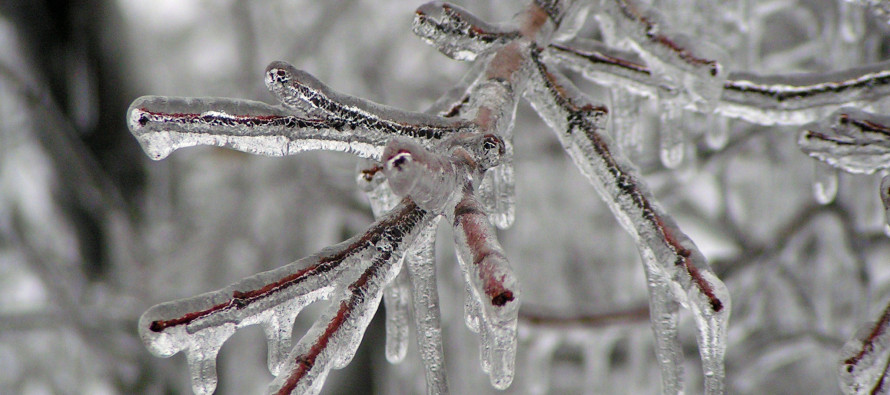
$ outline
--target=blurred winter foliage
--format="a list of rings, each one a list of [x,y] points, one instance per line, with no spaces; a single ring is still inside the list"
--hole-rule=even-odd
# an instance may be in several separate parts
[[[123,117],[131,100],[144,94],[235,97],[272,102],[262,83],[262,71],[271,60],[287,60],[339,91],[408,110],[422,110],[458,81],[469,65],[448,59],[409,33],[417,1],[194,0],[77,2],[64,5],[41,1],[11,0],[0,3],[0,293],[0,393],[190,393],[190,381],[183,357],[163,361],[148,354],[136,334],[136,320],[150,305],[221,288],[241,278],[285,264],[363,231],[373,220],[368,203],[355,185],[356,158],[344,154],[311,152],[284,158],[268,158],[208,147],[183,150],[158,163],[148,160],[128,131]],[[686,118],[688,145],[680,168],[667,171],[658,158],[659,107],[655,101],[643,99],[637,126],[643,145],[630,155],[656,197],[702,250],[734,299],[726,359],[727,393],[838,393],[839,348],[867,321],[875,319],[890,298],[890,246],[876,176],[840,174],[836,199],[822,206],[813,195],[814,181],[832,172],[802,153],[796,142],[800,126],[763,126],[731,119],[726,144],[709,144],[704,119]],[[513,227],[498,234],[523,288],[516,380],[506,393],[655,393],[662,386],[647,309],[646,281],[635,246],[538,117],[523,102],[517,114],[514,145],[517,182],[517,217]],[[860,4],[834,0],[654,0],[646,3],[673,29],[722,47],[728,70],[767,74],[841,70],[890,58],[890,34],[885,23]],[[478,364],[478,339],[463,325],[463,280],[449,242],[440,242],[437,256],[446,360],[452,394],[496,392]],[[415,394],[426,390],[414,341],[404,362],[395,366],[385,361],[380,316],[371,325],[352,364],[329,375],[323,393]],[[238,332],[220,351],[218,393],[259,393],[271,382],[260,328]],[[682,310],[680,327],[688,392],[699,393],[702,380],[691,314]],[[488,21],[509,20],[523,4],[499,0],[461,4]],[[608,90],[568,74],[588,95],[617,107]],[[321,306],[312,306],[297,319],[295,334],[305,333]],[[597,21],[591,17],[581,34],[602,39]],[[439,238],[451,241],[450,227],[442,227]]]

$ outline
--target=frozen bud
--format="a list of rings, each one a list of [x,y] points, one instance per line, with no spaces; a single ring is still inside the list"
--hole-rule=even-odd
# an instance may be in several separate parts
[[[388,143],[383,152],[383,170],[387,177],[391,188],[397,195],[410,198],[422,208],[436,212],[441,211],[445,204],[452,196],[458,185],[458,175],[453,162],[441,156],[432,153],[416,143],[405,139],[393,139]]]

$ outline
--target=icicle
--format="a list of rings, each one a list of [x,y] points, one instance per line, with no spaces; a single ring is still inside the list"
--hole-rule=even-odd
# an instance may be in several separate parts
[[[189,369],[194,393],[200,395],[211,394],[215,391],[218,381],[216,366],[216,357],[222,345],[235,331],[235,325],[228,325],[210,330],[202,331],[185,354]]]
[[[644,256],[649,295],[650,317],[651,325],[655,336],[656,356],[661,370],[663,394],[683,394],[683,352],[679,337],[678,325],[679,319],[679,305],[673,295],[668,282],[663,277],[653,256]]]
[[[457,253],[457,260],[465,279],[464,313],[465,323],[468,329],[475,333],[480,333],[482,316],[482,308],[480,302],[471,287],[470,274],[468,271],[468,266],[462,259],[461,255]]]
[[[528,354],[526,360],[527,371],[524,379],[527,384],[527,393],[536,395],[550,393],[551,368],[554,355],[560,344],[560,334],[548,329],[540,328],[535,331],[531,346],[528,349]]]
[[[285,358],[292,347],[292,336],[295,319],[302,308],[297,301],[290,303],[284,303],[269,311],[269,316],[263,326],[264,332],[266,336],[268,345],[268,367],[273,376],[277,376],[280,372],[280,368]]]
[[[408,276],[405,270],[402,270],[395,280],[388,285],[384,291],[384,301],[386,312],[386,319],[385,330],[386,334],[385,349],[385,354],[388,362],[393,363],[398,363],[402,361],[406,355],[409,341],[408,332],[408,315],[410,292],[408,280]]]
[[[706,394],[723,394],[725,373],[724,368],[725,353],[727,345],[727,334],[729,317],[731,309],[729,292],[725,286],[710,269],[699,271],[702,283],[715,285],[711,288],[712,297],[708,298],[703,295],[691,295],[688,307],[692,313],[696,323],[697,330],[696,334],[705,382],[704,387]],[[719,309],[714,308],[714,300],[724,301],[724,305]],[[696,250],[696,260],[703,263],[705,259]],[[681,303],[686,298],[681,298]]]
[[[822,162],[814,161],[814,178],[813,189],[814,195],[818,203],[825,205],[833,202],[837,194],[838,188],[838,179],[839,177],[838,170]]]
[[[436,282],[435,249],[435,240],[438,222],[438,218],[422,231],[415,243],[409,251],[405,259],[411,281],[414,304],[414,319],[420,356],[424,364],[428,395],[448,394],[448,389],[440,319],[439,297]]]
[[[723,117],[715,112],[708,114],[706,123],[707,127],[705,134],[705,140],[708,147],[715,151],[719,151],[726,147],[729,140],[730,126],[730,122],[729,118]]]
[[[617,141],[620,149],[627,155],[632,157],[641,153],[643,149],[642,134],[640,123],[640,108],[642,100],[639,96],[634,95],[619,88],[614,88],[611,90],[612,104],[612,117],[610,117],[610,121],[612,128],[612,134]]]
[[[660,135],[660,158],[662,163],[666,168],[675,169],[679,167],[683,162],[686,146],[686,126],[683,120],[683,116],[684,112],[681,105],[675,97],[671,97],[671,94],[666,92],[660,92],[659,99],[659,103],[661,108],[660,115],[661,122]]]

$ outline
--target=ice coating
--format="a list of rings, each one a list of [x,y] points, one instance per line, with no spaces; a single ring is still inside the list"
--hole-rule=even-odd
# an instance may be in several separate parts
[[[890,305],[887,306],[876,322],[864,325],[843,347],[840,353],[841,357],[839,372],[840,387],[844,394],[887,394],[890,383],[887,376],[890,365],[890,332],[887,327],[890,323]]]
[[[520,52],[520,45],[515,42],[505,48],[492,58],[487,67],[484,78],[472,87],[465,117],[473,119],[483,132],[500,137],[505,146],[505,152],[501,159],[501,164],[486,172],[482,182],[478,187],[481,200],[489,213],[491,221],[501,229],[510,228],[515,218],[515,179],[513,167],[512,131],[519,94],[523,88],[524,77],[520,76],[525,60]]]
[[[536,87],[527,95],[583,170],[644,249],[654,255],[646,273],[668,285],[650,293],[654,306],[653,325],[659,344],[659,360],[676,354],[676,314],[678,303],[689,307],[695,313],[708,392],[720,392],[722,381],[722,354],[730,300],[693,245],[657,207],[627,161],[611,155],[608,136],[601,133],[607,109],[587,103],[562,76],[547,72],[539,59],[557,51],[556,47],[530,53],[535,45],[546,46],[553,30],[570,36],[575,20],[562,17],[588,5],[567,1],[536,1],[520,14],[521,35],[507,31],[487,43],[478,38],[496,29],[457,7],[439,3],[425,5],[417,12],[429,18],[421,24],[456,29],[431,38],[457,57],[473,55],[478,64],[451,93],[438,102],[428,116],[394,109],[335,92],[314,77],[281,61],[268,67],[265,82],[284,107],[222,99],[188,99],[156,114],[171,120],[154,134],[154,148],[165,156],[183,142],[218,145],[274,156],[310,149],[346,151],[382,162],[366,164],[358,178],[379,220],[365,233],[306,262],[310,266],[319,264],[330,254],[343,261],[335,268],[317,273],[319,287],[313,300],[327,298],[335,301],[290,353],[293,321],[309,297],[296,296],[293,306],[285,301],[245,319],[239,319],[245,294],[272,301],[257,291],[265,289],[283,293],[292,286],[270,277],[196,311],[155,319],[171,333],[189,325],[173,322],[195,312],[193,328],[203,335],[188,358],[200,385],[195,391],[210,391],[216,350],[238,327],[260,322],[269,341],[269,370],[278,376],[271,391],[286,393],[317,393],[330,369],[344,366],[350,361],[381,298],[387,303],[386,356],[391,362],[404,358],[406,344],[408,284],[413,294],[418,343],[425,367],[428,393],[447,393],[433,258],[434,221],[429,218],[445,212],[455,228],[455,242],[467,285],[467,324],[480,334],[480,360],[496,388],[506,388],[513,379],[519,288],[490,222],[504,228],[513,222],[512,131],[518,95],[526,90],[526,80],[531,76]],[[595,74],[604,79],[625,72],[623,78],[641,86],[632,97],[654,95],[660,89],[679,95],[677,108],[688,109],[695,95],[711,97],[715,79],[706,77],[700,85],[696,67],[675,79],[655,63],[655,71],[612,57]],[[303,121],[328,133],[320,136],[271,129],[279,119]],[[562,48],[577,59],[592,55]],[[398,200],[390,188],[406,198],[388,214]],[[679,382],[678,374],[665,374],[664,378]],[[284,277],[302,278],[294,272],[281,273]],[[664,361],[666,371],[678,370]],[[402,268],[397,254],[406,255]],[[544,355],[550,346],[539,345]],[[266,140],[269,134],[281,140]]]
[[[798,144],[806,154],[831,166],[855,174],[871,174],[878,170],[890,167],[890,126],[890,118],[874,115],[858,110],[844,108],[837,111],[821,122],[805,126],[798,139]]]
[[[637,241],[648,277],[665,281],[671,290],[673,301],[689,309],[694,315],[698,331],[699,350],[705,375],[705,391],[710,394],[723,393],[723,362],[726,345],[726,333],[730,307],[729,294],[725,286],[711,271],[704,258],[692,242],[659,207],[643,184],[639,182],[633,166],[613,150],[611,138],[602,131],[608,111],[605,107],[592,104],[563,76],[550,70],[543,63],[537,63],[537,69],[532,78],[531,88],[526,94],[533,107],[557,134],[559,139],[583,174],[588,177],[623,226]],[[668,345],[676,340],[664,339],[658,341]]]
[[[429,2],[419,7],[415,13],[412,29],[415,34],[450,58],[458,60],[473,61],[481,54],[491,52],[519,37],[520,33],[515,30],[503,29],[489,24],[476,17],[469,12],[455,5],[441,2]]]
[[[308,111],[312,114],[318,114],[334,122],[338,121],[345,127],[362,130],[371,134],[380,134],[384,140],[398,136],[409,137],[430,143],[441,139],[452,133],[460,131],[473,131],[473,125],[464,121],[447,119],[429,114],[405,111],[336,92],[325,85],[309,74],[285,62],[278,61],[272,63],[267,67],[265,81],[271,93],[286,106],[297,111]]]
[[[588,79],[612,88],[619,88],[633,93],[637,95],[653,98],[657,97],[658,86],[644,60],[634,53],[615,49],[595,40],[577,38],[570,41],[551,44],[543,54],[544,59],[554,61],[584,75]]]
[[[866,66],[825,73],[795,74],[768,76],[760,76],[748,73],[731,73],[729,79],[724,87],[720,105],[720,112],[731,117],[738,117],[755,123],[766,124],[801,124],[818,121],[826,113],[835,111],[843,106],[874,101],[886,97],[890,92],[890,62],[882,62]]]
[[[364,158],[378,158],[384,145],[395,136],[407,135],[430,144],[452,133],[471,131],[473,126],[467,123],[444,121],[440,118],[426,115],[429,119],[420,119],[416,113],[412,115],[385,113],[396,117],[392,119],[361,117],[357,121],[331,117],[323,119],[291,114],[283,109],[260,102],[217,98],[188,98],[145,96],[134,101],[128,112],[128,122],[131,131],[151,158],[157,160],[163,159],[176,149],[200,145],[210,145],[230,148],[250,153],[273,156],[284,156],[312,150],[323,150],[348,152]]]
[[[328,150],[350,152],[363,157],[374,157],[379,155],[385,142],[385,136],[377,136],[377,141],[357,135],[351,131],[322,120],[290,115],[282,109],[261,102],[216,98],[188,98],[145,96],[134,101],[130,107],[127,118],[130,129],[150,158],[160,160],[179,148],[201,145],[226,147],[250,153],[273,156],[282,156],[310,150]]]
[[[391,363],[400,363],[406,355],[409,340],[408,333],[409,329],[408,318],[409,314],[408,310],[411,297],[408,271],[404,269],[404,264],[402,262],[398,277],[384,288],[384,302],[386,313],[385,334],[385,353],[387,360]],[[379,218],[394,208],[399,202],[399,197],[392,192],[386,179],[381,172],[382,167],[371,161],[359,164],[359,173],[357,180],[360,187],[368,196],[375,218]]]

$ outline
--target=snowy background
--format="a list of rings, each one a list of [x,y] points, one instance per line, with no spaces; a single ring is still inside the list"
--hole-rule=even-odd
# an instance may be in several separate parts
[[[151,305],[220,288],[243,277],[288,263],[361,232],[373,220],[367,200],[354,184],[357,159],[344,154],[307,153],[285,158],[265,158],[209,147],[180,150],[159,163],[148,160],[126,128],[126,106],[140,95],[221,96],[273,102],[262,83],[262,70],[273,60],[287,60],[339,91],[409,110],[422,110],[456,82],[469,65],[448,59],[409,32],[417,1],[199,0],[56,2],[8,0],[0,2],[0,296],[0,394],[191,393],[185,358],[161,359],[151,356],[138,339],[135,320]],[[679,170],[664,170],[657,153],[658,104],[643,100],[637,124],[645,142],[633,158],[655,195],[699,246],[732,293],[733,306],[726,363],[728,393],[836,394],[839,349],[866,321],[875,319],[890,298],[890,240],[884,234],[884,213],[878,197],[879,176],[840,175],[836,201],[820,206],[812,194],[815,163],[796,147],[797,127],[764,127],[731,120],[728,144],[718,149],[706,143],[704,121],[689,120],[687,159]],[[524,287],[516,380],[506,393],[657,393],[661,384],[646,307],[646,282],[635,246],[538,117],[523,102],[516,119],[517,218],[514,226],[498,235]],[[651,1],[672,28],[717,44],[726,51],[728,68],[768,74],[838,70],[889,58],[890,34],[880,20],[858,5],[831,0],[787,1]],[[494,392],[478,363],[477,337],[463,326],[463,285],[446,227],[441,228],[438,254],[439,280],[449,381],[453,394]],[[330,375],[323,393],[416,394],[425,391],[414,342],[404,363],[392,366],[384,360],[382,306],[351,365]],[[262,393],[272,378],[266,367],[266,345],[259,327],[238,332],[219,353],[220,394]],[[688,393],[701,393],[701,371],[691,315],[681,313]],[[488,21],[508,21],[523,4],[499,0],[461,4]],[[322,302],[299,317],[295,334],[305,333],[323,306]],[[609,104],[610,92],[570,75],[591,96]],[[592,38],[599,34],[593,19],[583,29]]]

